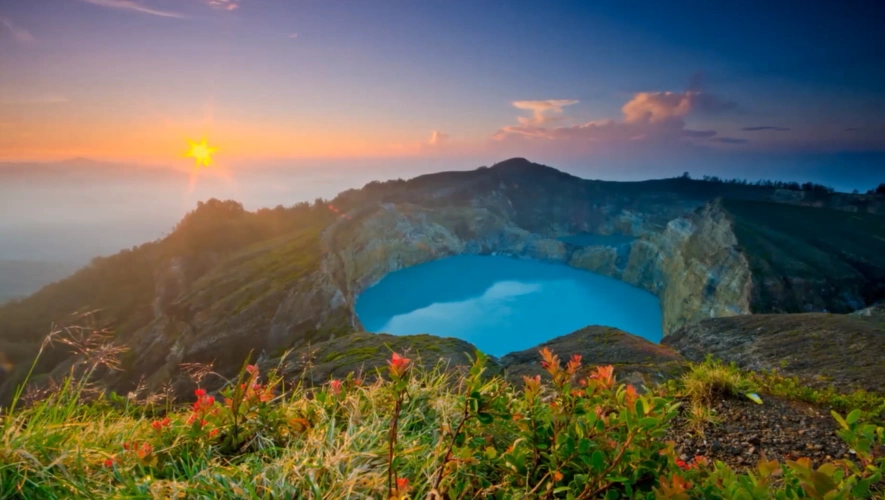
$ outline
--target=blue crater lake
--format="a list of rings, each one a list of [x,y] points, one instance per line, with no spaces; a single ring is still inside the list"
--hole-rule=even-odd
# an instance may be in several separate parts
[[[497,356],[532,347],[552,338],[569,333],[589,325],[601,325],[615,327],[657,343],[662,338],[662,319],[659,301],[654,295],[615,279],[557,264],[499,256],[455,256],[400,270],[389,274],[356,298],[356,312],[367,331],[400,335],[427,333],[442,337],[455,337],[468,341],[484,352]]]

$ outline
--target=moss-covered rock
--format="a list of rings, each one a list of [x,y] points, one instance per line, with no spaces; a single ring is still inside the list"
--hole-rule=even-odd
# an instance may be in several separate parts
[[[602,365],[614,365],[620,378],[629,382],[650,385],[652,381],[658,381],[672,377],[681,373],[684,366],[681,356],[672,348],[653,343],[615,328],[600,326],[589,326],[575,332],[549,340],[535,347],[503,356],[500,361],[508,378],[514,382],[521,382],[522,376],[546,375],[540,364],[540,357],[538,353],[541,348],[548,348],[560,357],[564,362],[571,356],[576,354],[581,355],[583,364],[586,369]]]
[[[341,379],[352,373],[366,380],[374,380],[380,368],[382,375],[393,351],[410,358],[415,364],[427,370],[437,367],[447,370],[458,370],[471,364],[471,358],[475,356],[476,348],[468,342],[453,338],[445,338],[424,334],[420,335],[398,336],[385,334],[355,333],[346,336],[310,345],[294,351],[287,356],[284,368],[285,374],[290,377],[303,380],[309,384],[318,385],[325,383],[332,379]],[[492,361],[489,365],[491,372],[498,372],[497,364]]]
[[[775,370],[786,376],[798,376],[811,384],[832,385],[843,390],[863,389],[885,394],[885,322],[874,316],[808,313],[804,314],[760,315],[708,319],[686,327],[664,338],[662,343],[676,350],[690,361],[702,361],[708,354],[728,362],[734,362],[742,368],[756,371]]]

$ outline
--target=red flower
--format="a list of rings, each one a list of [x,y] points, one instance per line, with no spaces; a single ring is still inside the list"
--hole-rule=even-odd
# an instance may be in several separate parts
[[[210,438],[214,438],[219,432],[219,430],[220,429],[216,428],[209,431],[208,435]]]
[[[625,391],[625,401],[627,405],[631,410],[635,408],[635,401],[639,398],[638,394],[636,390],[632,385],[628,384]]]
[[[574,354],[568,362],[567,365],[567,370],[569,374],[574,375],[581,366],[581,354]]]
[[[245,369],[250,375],[254,376],[258,374],[259,370],[257,366],[255,365],[247,365]]]
[[[600,366],[596,367],[592,374],[591,373],[590,378],[598,381],[602,386],[606,387],[610,387],[613,382],[613,365],[607,365],[605,366]]]
[[[139,459],[143,460],[151,455],[153,451],[153,446],[148,443],[144,443],[137,449],[136,453]]]
[[[104,466],[108,468],[112,468],[113,467],[115,463],[113,458],[107,458],[103,463]]]
[[[396,483],[397,493],[406,493],[410,490],[409,484],[409,480],[406,478],[397,478]]]
[[[332,380],[330,384],[330,392],[335,395],[341,394],[341,390],[342,384],[340,380]]]
[[[403,375],[407,369],[410,363],[410,359],[404,357],[395,352],[394,352],[389,362],[389,368],[391,375],[395,377],[399,377]]]
[[[170,425],[171,421],[169,417],[167,417],[162,420],[159,420],[152,422],[151,426],[157,431],[159,432],[166,428]]]
[[[678,459],[676,461],[676,465],[682,469],[687,470],[691,468],[687,463],[682,460]]]

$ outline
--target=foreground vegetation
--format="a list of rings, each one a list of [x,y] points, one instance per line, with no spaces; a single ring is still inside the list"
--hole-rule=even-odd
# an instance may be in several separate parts
[[[162,395],[123,397],[99,391],[88,381],[116,361],[113,348],[91,347],[56,390],[33,401],[19,389],[13,409],[3,413],[0,429],[0,498],[329,498],[673,498],[882,498],[884,427],[868,423],[883,406],[883,397],[863,394],[840,400],[823,391],[798,395],[840,405],[856,402],[866,408],[832,414],[841,427],[839,435],[854,450],[850,458],[814,465],[807,459],[780,461],[763,459],[754,467],[741,472],[702,456],[683,461],[662,437],[680,412],[703,421],[705,403],[714,397],[742,396],[748,391],[770,388],[793,395],[790,384],[772,374],[755,377],[711,360],[693,366],[682,379],[643,391],[617,382],[612,366],[583,367],[580,355],[563,362],[546,348],[540,351],[542,376],[524,377],[521,388],[484,374],[487,357],[479,352],[468,371],[454,372],[441,365],[425,372],[409,359],[393,352],[386,369],[363,379],[355,375],[315,388],[288,385],[276,369],[264,375],[250,364],[217,395],[197,388],[191,403],[183,406]],[[195,373],[197,383],[208,373]]]

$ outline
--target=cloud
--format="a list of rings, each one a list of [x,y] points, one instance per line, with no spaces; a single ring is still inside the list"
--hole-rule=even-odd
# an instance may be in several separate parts
[[[735,109],[737,105],[733,102],[724,100],[712,94],[691,90],[680,93],[672,92],[639,92],[621,108],[626,122],[639,123],[644,122],[655,123],[685,116],[691,112],[695,113],[712,114],[724,111]]]
[[[434,130],[431,135],[430,139],[428,141],[428,145],[438,145],[444,142],[449,139],[449,134],[448,134]]]
[[[514,107],[534,111],[533,118],[518,117],[518,125],[503,127],[492,137],[497,140],[512,140],[520,138],[533,141],[546,140],[568,141],[585,144],[607,145],[618,144],[626,145],[642,142],[672,142],[684,139],[710,139],[718,134],[713,130],[697,130],[688,128],[684,118],[692,114],[709,114],[737,108],[734,103],[708,93],[692,90],[683,92],[641,92],[634,95],[621,109],[623,115],[621,120],[609,119],[574,125],[553,127],[548,126],[553,120],[562,118],[550,114],[561,114],[564,107],[578,102],[571,100],[517,101],[513,103]]]
[[[746,139],[737,138],[725,137],[716,137],[711,139],[713,141],[726,144],[745,144],[750,141]]]
[[[239,6],[239,0],[206,0],[206,5],[207,5],[215,9],[231,11],[237,9]]]
[[[536,100],[516,101],[511,104],[519,109],[532,111],[533,115],[531,118],[523,117],[518,118],[519,123],[523,125],[535,125],[539,126],[556,120],[559,118],[551,115],[557,115],[562,113],[564,107],[580,102],[576,100],[556,99],[548,100]]]
[[[80,0],[95,5],[114,9],[127,10],[163,17],[176,18],[184,18],[183,14],[167,11],[159,10],[147,7],[133,0]]]
[[[29,43],[35,41],[35,39],[31,33],[26,29],[16,25],[9,19],[0,17],[0,25],[4,26],[15,40],[21,43]]]
[[[745,127],[741,129],[744,131],[789,131],[792,129],[787,127],[773,126],[754,126],[750,127]]]
[[[293,32],[288,35],[288,38],[292,39],[296,39],[298,37],[298,33]]]

